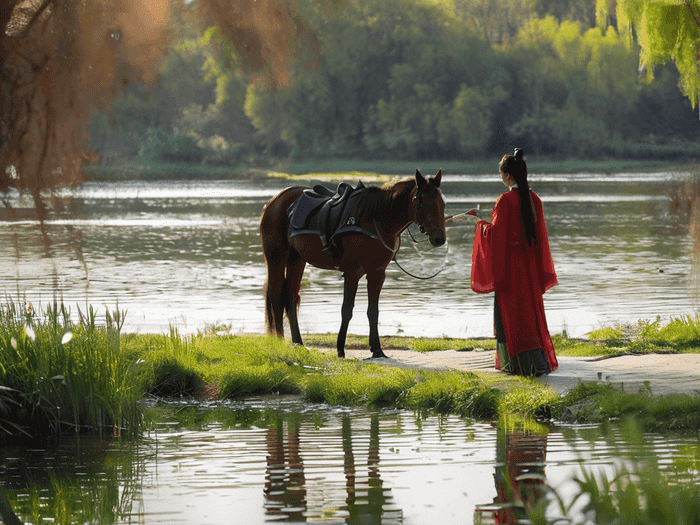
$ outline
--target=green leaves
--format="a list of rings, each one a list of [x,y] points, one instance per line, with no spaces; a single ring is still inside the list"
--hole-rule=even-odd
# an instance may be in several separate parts
[[[698,63],[698,52],[700,44],[700,6],[696,0],[618,0],[616,10],[618,25],[621,31],[629,34],[627,28],[631,26],[641,48],[640,57],[640,64],[645,67],[648,81],[653,78],[653,67],[673,60],[681,76],[679,87],[695,109],[700,93],[700,83]],[[599,7],[607,2],[598,0],[600,18],[606,10]]]

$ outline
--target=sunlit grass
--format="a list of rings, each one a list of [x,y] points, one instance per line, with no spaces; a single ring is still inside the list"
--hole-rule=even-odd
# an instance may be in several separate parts
[[[310,401],[342,405],[429,410],[484,419],[510,414],[533,416],[563,412],[563,406],[574,407],[581,420],[602,421],[611,418],[638,417],[649,424],[681,429],[700,427],[700,396],[666,396],[659,400],[647,392],[618,392],[610,386],[582,385],[562,400],[553,391],[534,379],[487,373],[406,369],[350,359],[341,360],[325,349],[335,347],[335,334],[305,335],[309,347],[295,346],[277,338],[259,335],[219,335],[214,329],[193,335],[181,335],[173,328],[169,334],[119,334],[124,312],[106,310],[104,326],[98,326],[94,309],[79,313],[80,322],[73,322],[66,306],[56,304],[42,311],[9,302],[0,310],[0,434],[58,433],[67,429],[118,432],[126,428],[137,432],[142,416],[139,401],[144,394],[165,398],[236,399],[258,395],[297,394]],[[592,356],[633,353],[698,351],[700,319],[687,315],[662,326],[659,321],[604,328],[590,334],[593,340],[575,339],[560,335],[552,337],[558,355]],[[384,337],[384,347],[425,352],[445,350],[466,351],[495,348],[494,339]],[[348,337],[348,348],[367,348],[367,336]]]
[[[645,429],[664,432],[671,431],[687,431],[700,429],[700,395],[676,394],[656,397],[648,386],[642,388],[638,391],[627,392],[614,385],[581,382],[553,406],[552,415],[557,418],[572,418],[579,422],[604,422],[617,419],[633,419]]]
[[[42,308],[7,301],[0,309],[0,426],[0,432],[11,435],[22,433],[33,437],[54,435],[71,427],[75,431],[90,429],[95,432],[120,433],[124,429],[135,432],[139,428],[141,413],[138,403],[141,391],[137,378],[138,364],[122,352],[120,333],[124,312],[106,310],[104,326],[98,326],[96,312],[91,308],[85,313],[79,311],[80,323],[73,322],[68,307],[58,303]]]
[[[477,349],[496,349],[495,339],[488,338],[470,339],[443,337],[430,338],[422,337],[412,337],[390,336],[381,338],[382,349],[403,349],[424,352],[448,350],[465,351]],[[325,334],[310,334],[304,335],[304,343],[311,347],[336,348],[337,333],[327,333]],[[345,347],[349,349],[368,349],[368,337],[348,334]]]

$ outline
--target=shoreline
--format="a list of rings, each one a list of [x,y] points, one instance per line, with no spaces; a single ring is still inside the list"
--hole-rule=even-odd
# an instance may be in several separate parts
[[[164,180],[227,180],[286,179],[294,180],[309,178],[333,179],[338,177],[354,179],[360,175],[368,181],[367,176],[373,176],[378,180],[388,179],[397,176],[410,176],[416,168],[428,172],[440,169],[447,173],[463,175],[480,175],[496,172],[497,160],[477,161],[398,161],[322,160],[283,164],[268,168],[221,166],[204,166],[197,164],[131,163],[120,166],[87,166],[82,169],[83,182],[101,182],[135,180],[149,181]],[[576,173],[604,173],[689,171],[697,167],[697,163],[659,160],[545,160],[528,160],[528,170],[531,174]]]

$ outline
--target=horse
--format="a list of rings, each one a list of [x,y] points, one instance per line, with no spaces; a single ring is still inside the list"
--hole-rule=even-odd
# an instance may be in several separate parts
[[[369,347],[373,358],[387,358],[382,350],[378,333],[379,297],[386,275],[386,269],[400,247],[400,235],[411,224],[417,223],[435,247],[442,246],[446,240],[444,208],[445,202],[440,189],[441,168],[434,177],[427,179],[416,169],[415,176],[392,181],[380,186],[367,186],[358,197],[358,211],[352,222],[366,233],[350,232],[337,236],[335,250],[324,249],[323,241],[318,234],[306,234],[290,236],[290,219],[288,210],[307,188],[300,186],[286,188],[264,205],[260,220],[260,234],[267,274],[264,289],[267,334],[284,338],[283,313],[287,314],[293,343],[303,345],[298,323],[298,310],[300,302],[300,286],[306,263],[318,268],[341,271],[344,279],[344,293],[341,311],[341,322],[336,344],[338,358],[344,358],[347,330],[352,317],[359,280],[366,275],[367,281],[369,333]]]

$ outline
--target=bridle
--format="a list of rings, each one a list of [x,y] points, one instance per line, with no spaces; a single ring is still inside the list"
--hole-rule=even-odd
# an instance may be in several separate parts
[[[430,232],[426,233],[425,216],[423,209],[423,198],[426,193],[431,189],[429,184],[422,189],[418,190],[416,195],[413,198],[415,210],[414,218],[414,222],[419,225],[420,231],[424,234],[429,235]]]
[[[434,228],[427,232],[425,216],[423,209],[423,197],[430,189],[429,185],[417,192],[413,199],[415,207],[415,211],[414,222],[419,225],[421,233],[429,236],[433,232]],[[435,273],[429,276],[418,276],[408,271],[400,265],[396,257],[398,250],[391,250],[394,255],[393,260],[402,271],[411,277],[422,280],[427,280],[435,277],[441,273],[444,269],[444,266]],[[421,242],[415,239],[409,227],[410,223],[403,231],[408,231],[410,237],[414,244]],[[388,249],[388,247],[382,239],[382,241]]]

